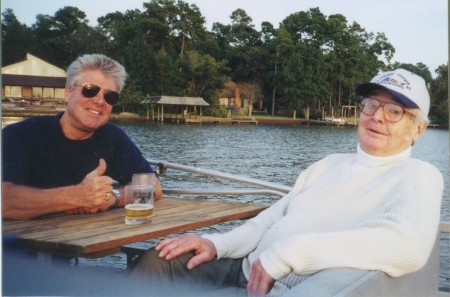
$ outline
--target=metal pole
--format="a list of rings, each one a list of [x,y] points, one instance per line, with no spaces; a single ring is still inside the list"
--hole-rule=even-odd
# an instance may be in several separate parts
[[[190,172],[198,174],[203,175],[222,178],[234,181],[250,184],[285,193],[289,192],[291,189],[291,187],[284,185],[274,183],[252,178],[243,176],[226,173],[214,170],[197,168],[198,167],[189,166],[162,161],[150,160],[146,160],[151,164],[155,166],[163,167],[163,169],[170,168],[183,171]]]

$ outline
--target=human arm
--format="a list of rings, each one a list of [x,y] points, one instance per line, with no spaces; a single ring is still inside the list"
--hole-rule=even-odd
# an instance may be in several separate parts
[[[155,181],[155,201],[157,201],[163,198],[163,193],[161,184],[159,178],[156,178]]]
[[[214,244],[217,250],[217,258],[222,258],[226,257],[231,258],[237,258],[246,256],[255,249],[264,234],[270,227],[284,216],[293,197],[294,197],[302,191],[310,173],[312,166],[311,166],[299,175],[292,190],[278,201],[260,213],[255,217],[248,220],[242,225],[235,228],[230,231],[223,234],[213,233],[215,234],[205,234],[201,237],[211,240]]]
[[[283,211],[288,203],[290,198],[289,194],[268,209],[265,210],[256,217],[248,221],[243,225],[236,228],[231,231],[224,234],[206,234],[200,237],[196,235],[190,234],[184,237],[176,237],[167,239],[160,242],[155,248],[159,253],[159,257],[170,260],[190,251],[194,251],[195,256],[190,259],[187,264],[187,268],[191,269],[203,263],[211,260],[215,258],[227,257],[236,258],[247,255],[252,250],[266,228],[283,215]],[[219,256],[218,252],[216,242],[221,248],[221,252]],[[233,245],[224,249],[223,246],[224,243]],[[229,241],[236,238],[240,242]],[[230,251],[226,250],[230,247]]]
[[[406,180],[400,170],[392,170],[393,174],[384,180],[383,187],[378,186],[380,182],[374,181],[370,191],[358,191],[354,199],[342,200],[335,197],[327,201],[340,200],[340,204],[334,204],[327,209],[323,207],[320,211],[320,219],[313,226],[317,228],[312,232],[302,232],[275,242],[266,250],[259,255],[263,267],[274,279],[278,280],[290,273],[301,274],[313,273],[319,270],[335,267],[350,267],[365,270],[380,270],[392,276],[400,276],[420,269],[426,262],[434,243],[439,222],[440,202],[442,196],[443,182],[438,171],[412,164],[415,166],[403,168],[404,172],[412,172],[412,168],[421,174],[409,174],[410,178]],[[339,228],[340,220],[334,220],[342,210],[343,219],[353,215],[359,222],[355,220]],[[349,183],[347,189],[356,188],[355,183]],[[341,198],[352,196],[345,192]],[[336,222],[331,225],[322,222],[325,221]],[[364,192],[369,200],[360,194]],[[327,218],[328,209],[331,219]],[[364,179],[364,175],[356,178]],[[323,205],[329,204],[321,200]],[[398,183],[393,181],[398,178]]]
[[[111,195],[106,196],[110,199],[115,202],[112,205],[110,204],[102,206],[103,207],[95,208],[83,207],[71,209],[65,212],[68,214],[82,214],[95,213],[98,211],[105,211],[114,206],[115,207],[124,207],[126,204],[125,200],[124,187],[121,187],[117,189],[120,193],[119,203],[116,203],[116,196],[111,194]],[[161,186],[159,179],[155,179],[155,201],[157,201],[163,198],[163,194]]]
[[[68,211],[72,209],[79,209],[84,208],[86,212],[95,212],[101,209],[108,208],[114,205],[114,199],[106,199],[112,190],[112,179],[107,176],[103,176],[106,166],[105,160],[100,160],[98,167],[88,174],[79,184],[61,187],[46,189],[41,189],[17,184],[10,182],[2,182],[3,214],[3,219],[20,220],[31,219],[42,215],[59,212]]]

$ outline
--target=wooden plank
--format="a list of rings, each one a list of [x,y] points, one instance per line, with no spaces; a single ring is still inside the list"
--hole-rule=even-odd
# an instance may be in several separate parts
[[[88,238],[77,240],[78,244],[83,244],[85,252],[90,252],[105,248],[107,246],[114,245],[112,246],[130,244],[139,241],[147,240],[185,231],[192,230],[222,222],[256,215],[253,209],[249,212],[240,210],[240,214],[236,214],[235,209],[223,211],[221,215],[217,217],[217,213],[201,214],[184,219],[178,219],[174,216],[174,220],[158,222],[156,217],[152,220],[152,224],[148,226],[137,225],[132,229],[130,229],[125,232],[123,230],[115,232],[114,236],[109,236],[106,232],[101,236],[101,240],[94,240],[97,242],[92,242],[92,238]],[[147,231],[142,232],[143,228]]]
[[[28,246],[40,251],[76,256],[89,255],[94,256],[117,252],[120,247],[124,245],[168,235],[175,233],[179,233],[227,221],[253,217],[266,207],[251,204],[231,203],[201,199],[187,199],[165,198],[156,202],[155,215],[150,222],[138,225],[125,225],[124,220],[124,209],[111,210],[93,215],[54,215],[30,221],[5,221],[3,225],[3,232],[13,233],[22,238]]]
[[[37,225],[24,229],[22,233],[24,238],[32,238],[51,241],[53,237],[61,241],[68,239],[84,238],[91,236],[100,236],[106,232],[108,233],[117,229],[122,230],[127,230],[135,227],[123,223],[124,218],[123,209],[111,210],[108,216],[79,215],[85,219],[76,219],[74,220],[70,219],[70,224],[66,221],[61,221],[59,217],[57,221],[49,220],[38,226]],[[223,218],[229,209],[234,216],[237,209],[242,215],[247,216],[245,212],[245,205],[225,204],[223,203],[203,201],[200,200],[193,203],[174,206],[170,208],[159,208],[156,205],[155,217],[152,221],[154,227],[158,223],[164,223],[173,220],[181,221],[184,213],[189,214],[200,220],[202,215],[209,213],[215,214],[221,212]],[[254,206],[249,206],[252,211]],[[79,232],[81,227],[83,232]]]
[[[215,208],[198,208],[197,204],[177,210],[177,214],[162,215],[158,216],[157,210],[151,223],[138,225],[125,225],[122,220],[118,225],[112,225],[102,228],[100,234],[96,229],[94,233],[87,234],[83,232],[84,236],[78,238],[65,240],[65,243],[81,244],[86,252],[93,252],[111,245],[114,246],[128,244],[138,241],[142,241],[167,235],[181,232],[215,224],[221,222],[252,216],[256,214],[254,206],[250,206],[240,205],[239,207],[235,206],[228,208],[231,205],[215,205]]]
[[[450,223],[448,222],[441,222],[440,225],[440,232],[446,233],[450,233]]]

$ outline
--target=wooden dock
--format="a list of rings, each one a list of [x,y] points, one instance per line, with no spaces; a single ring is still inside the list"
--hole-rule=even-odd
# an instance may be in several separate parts
[[[243,119],[223,118],[201,117],[203,118],[199,118],[171,119],[165,119],[165,121],[177,123],[194,124],[232,124],[239,125],[243,124],[250,125],[257,125],[258,121],[255,119]]]

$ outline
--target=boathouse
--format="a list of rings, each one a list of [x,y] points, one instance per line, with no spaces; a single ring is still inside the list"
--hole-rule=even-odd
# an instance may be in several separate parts
[[[322,107],[322,121],[327,122],[334,125],[351,125],[356,126],[358,123],[358,106],[354,105],[344,105],[340,107],[328,106]]]
[[[157,120],[163,122],[166,114],[166,118],[172,121],[178,121],[181,119],[188,119],[192,117],[198,118],[202,116],[202,108],[210,105],[203,98],[199,97],[189,97],[167,96],[152,96],[141,101],[141,104],[147,105],[147,119]]]
[[[53,107],[64,106],[64,90],[66,78],[66,72],[62,69],[55,66],[31,54],[27,53],[25,59],[16,63],[5,66],[1,68],[2,82],[2,98],[12,104],[21,105],[48,105]]]

